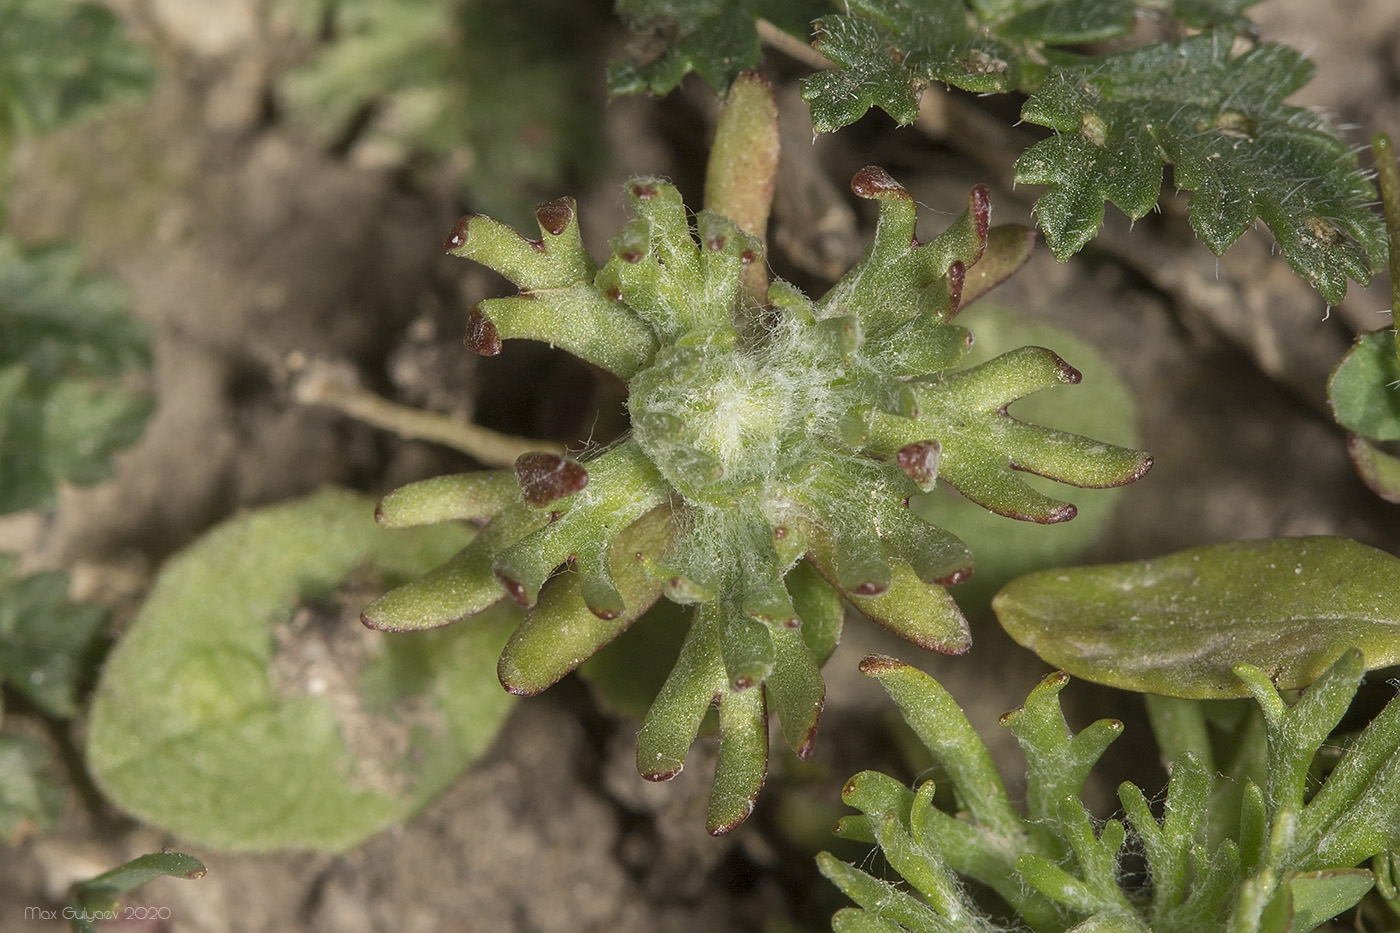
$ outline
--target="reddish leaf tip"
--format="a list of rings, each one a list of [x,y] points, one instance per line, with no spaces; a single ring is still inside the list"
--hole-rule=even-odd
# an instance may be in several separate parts
[[[949,286],[950,306],[948,315],[950,319],[960,310],[966,279],[966,266],[961,260],[954,260],[950,265],[946,273]]]
[[[743,265],[749,265],[757,260],[757,255],[753,249],[744,249],[740,255],[740,260]]]
[[[851,188],[854,194],[865,199],[912,199],[910,193],[902,186],[883,168],[876,166],[866,166],[856,173],[851,182]]]
[[[464,339],[465,346],[474,353],[484,356],[495,356],[501,352],[502,342],[497,328],[481,309],[479,305],[475,305],[469,313],[467,330]]]
[[[988,188],[983,184],[977,184],[972,190],[969,197],[969,201],[976,230],[978,246],[974,260],[980,257],[987,242],[990,225],[991,202]]]
[[[911,443],[899,449],[896,455],[896,462],[900,469],[907,475],[922,489],[927,491],[933,487],[937,477],[941,452],[941,444],[934,438]]]
[[[888,588],[887,584],[871,580],[860,583],[851,591],[857,595],[866,596],[875,596],[885,592]]]
[[[553,453],[541,452],[527,452],[516,459],[514,470],[524,500],[532,506],[541,507],[578,492],[587,486],[589,476],[587,471],[582,465]]]
[[[653,184],[645,182],[634,182],[628,187],[633,197],[641,201],[646,201],[655,197],[658,193],[657,187]]]
[[[493,569],[493,573],[505,589],[508,595],[523,607],[529,608],[531,604],[529,597],[522,582],[513,578],[500,569]]]
[[[860,662],[859,667],[860,672],[868,676],[878,676],[882,674],[895,672],[908,667],[905,663],[889,656],[877,655],[868,655]]]
[[[1058,371],[1059,378],[1063,381],[1069,384],[1079,384],[1082,380],[1082,373],[1068,363],[1061,357],[1052,351],[1045,351],[1050,354]]]
[[[640,776],[644,779],[653,782],[661,782],[670,781],[683,771],[683,765],[669,770],[646,772],[640,772]]]
[[[469,225],[474,215],[467,215],[459,219],[443,242],[443,247],[445,252],[451,253],[462,248],[467,243]]]
[[[731,819],[721,823],[707,827],[708,833],[713,836],[720,836],[728,834],[744,823],[753,812],[755,799],[752,797],[745,801],[743,812]]]
[[[546,232],[554,236],[561,236],[574,218],[573,204],[570,198],[564,197],[539,205],[536,209],[536,216],[542,231]]]
[[[937,579],[935,582],[939,585],[950,586],[959,584],[964,582],[972,577],[974,570],[970,567],[965,568],[960,568],[945,576]]]

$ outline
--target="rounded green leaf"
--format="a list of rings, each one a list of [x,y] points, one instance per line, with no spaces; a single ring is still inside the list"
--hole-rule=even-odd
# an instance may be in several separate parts
[[[374,525],[374,500],[341,490],[325,490],[305,499],[241,515],[214,529],[168,563],[134,623],[109,657],[93,703],[87,737],[87,763],[105,795],[123,810],[193,843],[230,850],[293,848],[342,850],[411,815],[450,782],[490,742],[512,701],[496,684],[495,659],[518,617],[505,606],[449,629],[391,635],[372,633],[355,622],[359,607],[375,590],[422,573],[464,545],[471,532],[456,525],[388,532]],[[337,604],[337,592],[348,579],[355,588]]]
[[[1192,699],[1241,697],[1247,692],[1230,668],[1245,662],[1263,670],[1281,690],[1310,685],[1342,651],[1354,646],[1360,648],[1370,669],[1400,662],[1400,559],[1348,539],[1320,536],[1207,545],[1152,560],[1035,572],[1012,581],[994,598],[992,606],[1007,633],[1050,663],[1084,679],[1121,688]]]
[[[1329,399],[1337,422],[1348,429],[1370,439],[1382,441],[1400,440],[1400,364],[1396,356],[1395,333],[1388,329],[1360,335],[1331,376],[1328,385]]]

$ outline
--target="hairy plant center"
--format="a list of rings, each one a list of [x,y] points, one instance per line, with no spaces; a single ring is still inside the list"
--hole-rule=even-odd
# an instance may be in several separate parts
[[[635,440],[671,485],[687,499],[723,504],[746,491],[754,490],[811,456],[811,445],[828,404],[822,404],[831,393],[823,381],[811,378],[811,363],[802,366],[796,333],[779,331],[771,342],[754,347],[736,347],[710,341],[701,345],[676,344],[661,350],[651,366],[631,380],[629,403]]]

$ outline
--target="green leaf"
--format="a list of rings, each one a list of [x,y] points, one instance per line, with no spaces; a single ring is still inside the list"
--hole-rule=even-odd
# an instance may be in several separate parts
[[[1080,436],[1031,424],[1010,417],[1005,409],[1016,399],[1053,386],[1079,383],[1083,375],[1053,352],[1042,347],[1021,347],[987,362],[917,387],[920,413],[917,433],[926,433],[943,444],[938,476],[965,496],[985,508],[1005,516],[1047,524],[1070,520],[1078,513],[1075,506],[1040,493],[1015,476],[1014,471],[1034,474],[1080,487],[1107,488],[1132,483],[1150,470],[1153,459],[1143,452],[1109,445]]]
[[[1293,904],[1293,918],[1291,933],[1308,933],[1328,920],[1355,906],[1374,886],[1374,877],[1371,872],[1359,869],[1300,872],[1292,875],[1287,882],[1292,894]]]
[[[886,882],[877,879],[823,851],[817,859],[821,872],[870,915],[881,917],[899,925],[893,928],[918,933],[956,933],[964,928],[959,923],[942,917],[918,899]],[[846,921],[845,929],[859,930],[868,929],[882,930],[887,928],[881,925],[868,926],[860,922],[853,923]]]
[[[1400,364],[1396,357],[1395,331],[1386,329],[1360,335],[1330,376],[1328,384],[1328,397],[1337,423],[1365,438],[1377,441],[1400,441]]]
[[[601,617],[589,609],[581,591],[580,573],[564,574],[545,589],[539,602],[512,635],[502,653],[498,666],[498,675],[505,688],[519,695],[533,695],[545,690],[627,629],[659,599],[662,584],[646,573],[636,556],[650,554],[654,560],[665,548],[671,528],[669,511],[659,508],[635,523],[614,542],[610,553],[611,572],[625,607],[619,614]]]
[[[1219,255],[1258,218],[1271,229],[1288,262],[1334,305],[1346,294],[1348,278],[1365,284],[1386,250],[1382,224],[1369,207],[1375,194],[1349,146],[1322,116],[1282,102],[1311,78],[1311,66],[1299,52],[1266,42],[1236,53],[1235,39],[1252,28],[1242,14],[1249,0],[1177,0],[1140,4],[1125,0],[1074,0],[997,2],[854,0],[818,23],[817,46],[837,67],[806,78],[802,87],[818,131],[833,131],[878,106],[903,125],[916,119],[919,92],[932,83],[944,83],[977,93],[1027,93],[1022,119],[1057,131],[1019,157],[1016,181],[1049,186],[1035,210],[1053,253],[1062,260],[1080,249],[1100,228],[1108,201],[1136,219],[1158,203],[1165,162],[1172,164],[1175,186],[1192,193],[1188,206],[1194,230]],[[1131,34],[1141,4],[1203,32],[1178,42],[1158,42],[1104,55],[1085,55],[1079,45]]]
[[[120,16],[103,4],[78,0],[9,0],[0,7],[0,154],[14,135],[38,135],[108,105],[146,93],[152,85],[156,70],[147,54],[125,39]]]
[[[1312,66],[1300,52],[1268,42],[1238,54],[1232,50],[1233,32],[1216,30],[1173,43],[1153,44],[1053,72],[1022,108],[1023,119],[1057,130],[1057,135],[1030,148],[1017,162],[1016,181],[1050,186],[1035,207],[1051,250],[1063,261],[1094,235],[1102,219],[1102,201],[1112,201],[1131,217],[1141,217],[1155,204],[1160,175],[1159,158],[1173,164],[1175,186],[1193,193],[1187,204],[1192,226],[1208,247],[1219,255],[1259,217],[1271,229],[1289,265],[1315,285],[1330,304],[1340,303],[1349,279],[1369,283],[1371,266],[1385,253],[1384,227],[1369,205],[1376,193],[1358,169],[1351,148],[1320,115],[1282,102],[1311,78]]]
[[[1304,537],[1202,546],[1154,560],[1036,572],[1011,582],[995,598],[992,605],[1007,633],[1050,663],[1083,678],[1121,688],[1198,699],[1243,696],[1244,691],[1230,670],[1235,663],[1258,665],[1282,689],[1311,684],[1346,646],[1360,645],[1371,667],[1400,662],[1400,641],[1392,634],[1400,613],[1400,559],[1350,540],[1327,537]]]
[[[1009,410],[1014,417],[1029,423],[1055,425],[1065,431],[1130,448],[1137,445],[1136,406],[1128,388],[1109,361],[1091,345],[1059,328],[984,302],[962,312],[957,320],[973,329],[977,339],[965,362],[973,366],[1025,343],[1056,347],[1084,375],[1080,385],[1049,388],[1015,402]],[[1112,489],[1076,497],[1077,515],[1073,521],[1045,525],[1010,522],[954,493],[946,485],[912,501],[911,508],[922,520],[950,531],[965,542],[977,560],[973,576],[950,591],[969,614],[975,607],[986,608],[995,592],[1013,577],[1041,568],[1068,564],[1094,540],[1119,502],[1120,490]],[[1022,480],[1039,492],[1049,495],[1054,488],[1049,480],[1026,474]]]
[[[53,505],[56,484],[66,481],[91,485],[111,475],[111,454],[137,440],[152,406],[150,397],[127,386],[125,376],[151,364],[147,329],[126,314],[127,295],[115,282],[83,276],[77,252],[60,248],[25,250],[9,239],[0,238],[0,415],[0,513]]]
[[[12,555],[0,555],[0,675],[8,686],[27,697],[45,715],[65,719],[77,714],[83,690],[93,675],[100,650],[98,637],[107,619],[107,612],[98,605],[68,603],[68,576],[57,572],[46,572],[19,578],[12,577],[15,559]]]
[[[819,0],[617,0],[615,9],[638,29],[666,35],[665,46],[653,52],[648,61],[613,61],[608,70],[608,86],[611,96],[644,92],[662,95],[672,91],[691,70],[699,74],[717,94],[723,92],[740,72],[756,66],[761,52],[754,20],[764,18],[794,34],[805,36],[807,23],[828,7]]]
[[[461,545],[468,532],[453,526],[386,532],[373,524],[373,501],[351,493],[328,489],[304,500],[247,513],[217,527],[168,563],[137,617],[110,656],[94,698],[87,733],[87,761],[97,783],[115,806],[187,840],[231,851],[286,847],[342,850],[416,812],[486,748],[511,703],[496,682],[495,659],[517,617],[502,609],[450,630],[383,637],[357,626],[358,595],[340,612],[333,608],[334,593],[348,577],[367,571],[390,583],[422,572]]]
[[[0,839],[14,841],[27,829],[50,826],[56,822],[61,812],[66,792],[64,785],[46,773],[51,765],[49,749],[41,742],[30,736],[0,733]]]
[[[660,600],[634,625],[581,664],[577,670],[604,706],[619,715],[641,720],[658,695],[671,667],[676,661],[688,630],[692,610],[667,600]]]
[[[115,913],[120,896],[159,877],[173,877],[188,880],[198,880],[206,874],[206,868],[199,859],[179,852],[159,852],[140,856],[109,871],[88,880],[75,883],[72,887],[69,908],[70,924],[75,933],[85,933],[96,930],[93,921]]]
[[[1387,501],[1400,503],[1400,458],[1381,450],[1358,434],[1348,435],[1348,453],[1359,476],[1374,493]]]
[[[816,132],[830,132],[855,122],[872,107],[879,107],[901,125],[908,125],[918,117],[918,99],[924,85],[892,52],[895,44],[894,36],[879,24],[863,17],[832,15],[816,22],[816,49],[841,68],[817,73],[803,80],[802,97],[809,102],[813,127]]]

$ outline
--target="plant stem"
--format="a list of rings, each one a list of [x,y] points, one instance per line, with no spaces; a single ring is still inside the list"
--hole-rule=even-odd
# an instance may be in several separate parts
[[[471,456],[486,466],[511,466],[523,453],[543,451],[564,454],[564,447],[556,443],[506,435],[469,423],[464,423],[443,415],[392,402],[362,387],[353,374],[325,361],[308,361],[297,375],[292,392],[295,401],[307,405],[321,405],[333,408],[372,426],[392,431],[404,437],[438,443]]]
[[[1400,244],[1400,208],[1400,168],[1393,143],[1387,134],[1379,133],[1373,137],[1372,143],[1389,242],[1389,269],[1391,284],[1392,327],[1395,327],[1395,312],[1400,303]],[[1400,362],[1400,339],[1396,343],[1396,360]]]
[[[757,238],[766,247],[766,231],[775,185],[779,151],[778,111],[771,86],[765,77],[753,70],[739,74],[722,107],[707,167],[705,190],[705,207],[731,219],[745,232]],[[761,260],[749,264],[744,270],[744,288],[753,305],[760,308],[767,303],[767,263]]]

